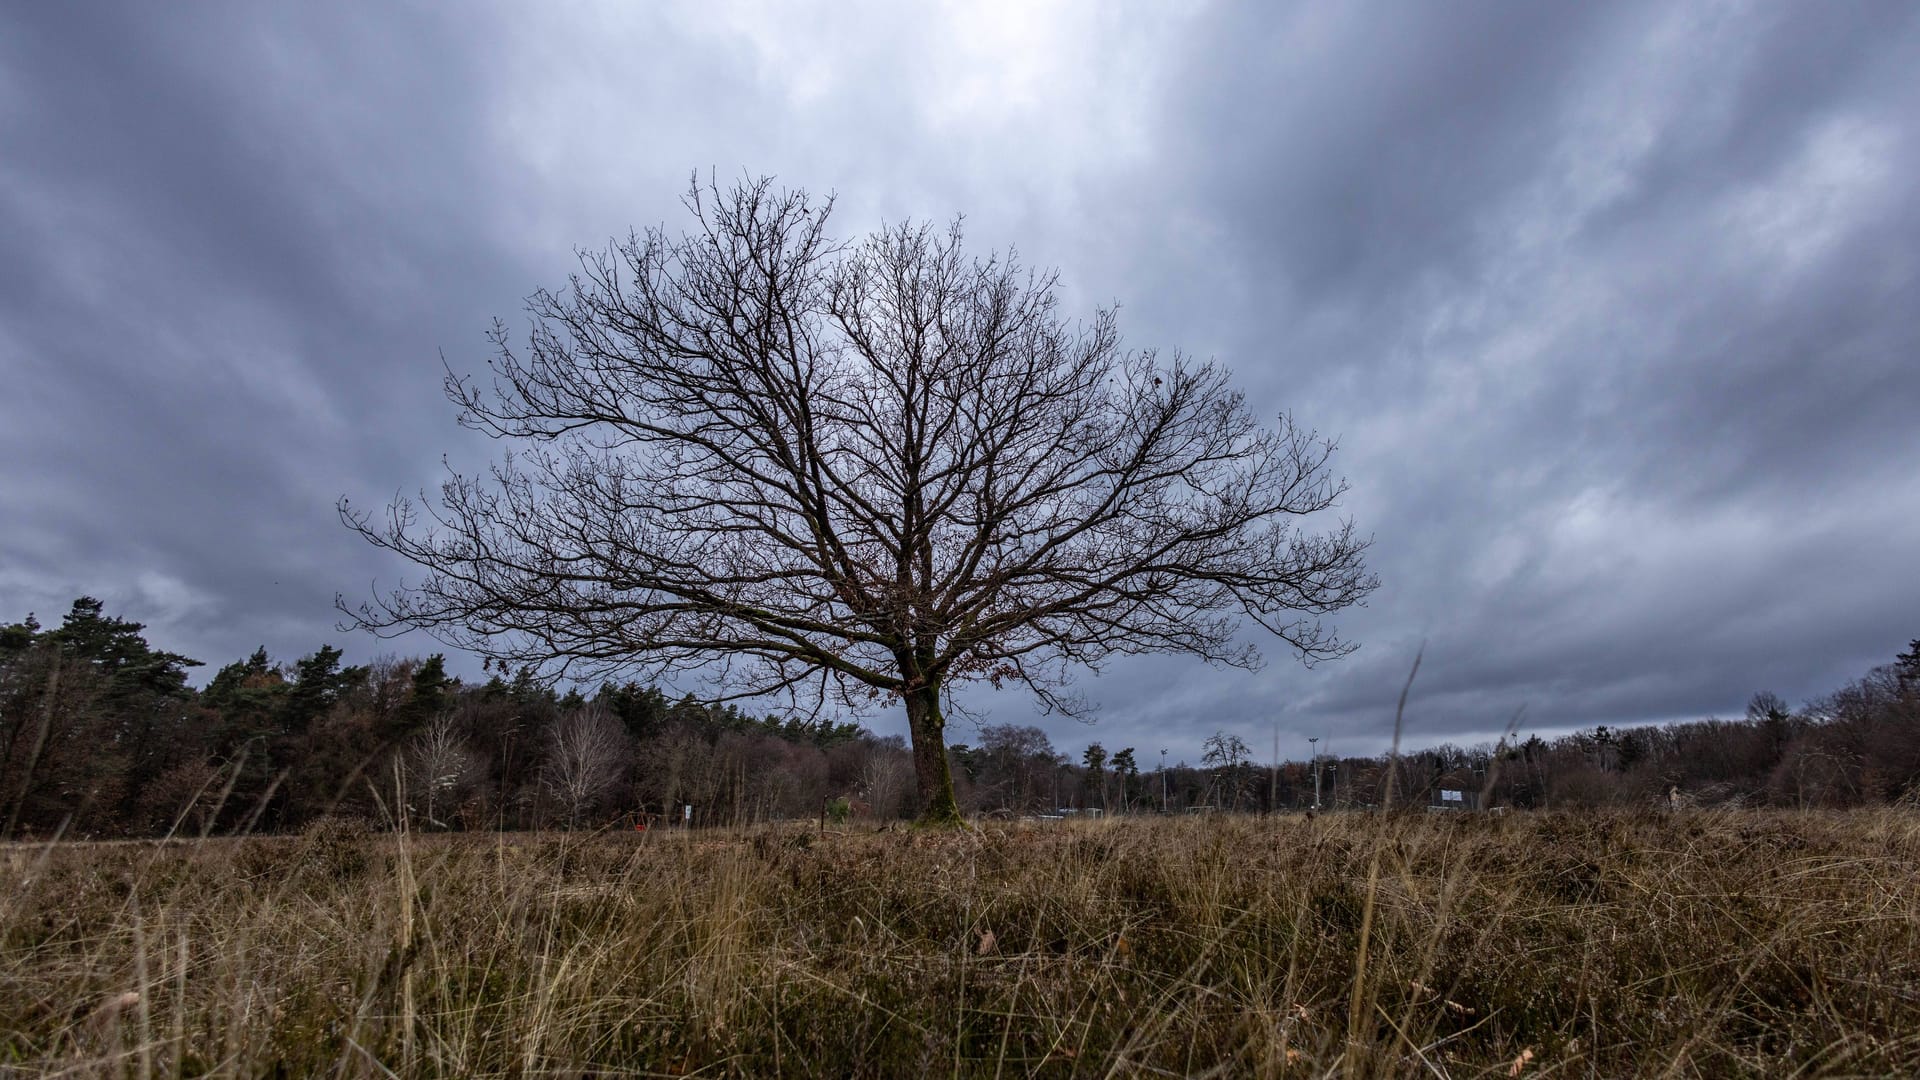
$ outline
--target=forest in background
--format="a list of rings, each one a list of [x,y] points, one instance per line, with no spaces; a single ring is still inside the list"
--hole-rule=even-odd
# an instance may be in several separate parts
[[[58,627],[44,628],[32,617],[0,629],[0,808],[5,838],[157,836],[296,831],[329,815],[426,830],[577,828],[673,823],[720,825],[815,817],[897,819],[918,812],[911,753],[900,736],[879,736],[854,723],[750,713],[631,683],[560,693],[527,671],[494,671],[479,685],[448,676],[442,655],[347,666],[331,645],[289,662],[260,651],[219,669],[201,690],[187,682],[196,660],[153,648],[139,624],[107,614],[100,600],[79,598]],[[1486,805],[1522,808],[1690,804],[1849,807],[1920,799],[1920,640],[1905,653],[1837,691],[1796,708],[1771,693],[1756,694],[1743,718],[1583,731],[1549,740],[1534,736],[1478,747],[1439,746],[1376,757],[1321,758],[1322,804],[1337,809],[1378,805],[1390,785],[1400,805],[1428,804],[1442,788],[1483,792]],[[973,816],[1011,816],[1097,808],[1109,813],[1296,810],[1313,803],[1314,773],[1308,762],[1261,763],[1237,735],[1214,733],[1199,764],[1141,761],[1158,751],[1092,744],[1075,758],[1060,752],[1037,726],[983,725],[976,739],[949,749],[960,805]]]

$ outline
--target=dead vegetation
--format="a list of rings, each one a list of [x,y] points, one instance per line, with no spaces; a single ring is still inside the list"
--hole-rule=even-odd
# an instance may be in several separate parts
[[[0,855],[0,1075],[821,1075],[1888,1076],[1920,1073],[1920,821],[1908,811],[1744,812],[1201,819],[991,827],[955,834],[786,830],[602,835],[377,836],[336,822],[295,837],[156,844],[13,846]],[[1365,964],[1356,963],[1376,854]]]

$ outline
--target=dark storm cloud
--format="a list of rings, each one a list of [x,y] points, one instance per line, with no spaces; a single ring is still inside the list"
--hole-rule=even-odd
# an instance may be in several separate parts
[[[1732,712],[1757,688],[1804,698],[1887,658],[1914,635],[1920,490],[1917,282],[1920,19],[1909,5],[1275,5],[914,11],[887,4],[829,15],[746,5],[631,8],[17,5],[0,14],[0,291],[0,617],[56,616],[76,591],[101,593],[172,646],[219,664],[263,643],[289,657],[333,639],[331,597],[399,574],[337,525],[331,504],[343,492],[368,505],[436,481],[441,453],[470,470],[494,451],[455,430],[438,389],[440,352],[458,372],[477,368],[487,320],[566,274],[574,247],[666,219],[689,169],[760,172],[840,195],[843,227],[966,211],[973,240],[1061,266],[1072,307],[1119,300],[1129,341],[1219,356],[1266,413],[1283,408],[1343,439],[1339,464],[1384,583],[1368,609],[1338,619],[1361,653],[1307,674],[1282,655],[1253,677],[1164,658],[1127,662],[1078,686],[1106,707],[1098,727],[1045,721],[1063,749],[1093,739],[1192,756],[1206,732],[1231,727],[1257,746],[1331,732],[1347,751],[1379,750],[1412,652],[1429,643],[1413,707],[1415,742],[1495,733],[1523,705],[1536,728]],[[985,694],[991,722],[1029,721],[1025,702]]]
[[[1366,650],[1315,677],[1276,667],[1251,697],[1222,680],[1194,708],[1257,730],[1271,717],[1300,733],[1333,731],[1377,747],[1415,647],[1430,643],[1412,708],[1416,739],[1496,731],[1523,705],[1539,728],[1732,712],[1759,687],[1810,696],[1888,657],[1911,634],[1917,586],[1904,553],[1920,545],[1916,434],[1920,209],[1907,178],[1920,163],[1917,18],[1907,5],[1777,8],[1350,5],[1301,11],[1217,10],[1199,26],[1167,122],[1195,215],[1229,223],[1208,274],[1234,283],[1204,316],[1243,328],[1225,349],[1258,396],[1287,403],[1344,435],[1354,514],[1379,537],[1374,559],[1386,583],[1369,610],[1342,621]]]
[[[5,584],[11,609],[29,602],[55,618],[76,591],[98,591],[156,625],[156,636],[218,663],[262,640],[284,653],[309,651],[329,635],[329,598],[366,564],[338,543],[330,502],[381,465],[384,489],[422,477],[433,459],[392,472],[398,436],[422,425],[420,404],[435,383],[430,362],[444,328],[419,325],[460,305],[458,289],[487,279],[496,257],[457,223],[478,211],[464,182],[487,165],[475,47],[454,25],[402,18],[316,24],[239,5],[227,8],[18,8],[9,13],[4,42],[6,165],[0,167],[0,224],[12,253],[0,299],[10,386],[5,421],[9,470]],[[459,283],[444,280],[447,265],[467,267]],[[427,69],[409,57],[450,55]]]

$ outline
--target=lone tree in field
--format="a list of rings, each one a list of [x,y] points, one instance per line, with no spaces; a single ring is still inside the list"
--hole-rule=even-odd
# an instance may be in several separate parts
[[[660,677],[698,670],[728,699],[784,693],[818,708],[904,701],[926,821],[957,820],[944,740],[943,690],[968,679],[1025,686],[1047,709],[1076,707],[1060,690],[1075,664],[1096,668],[1114,655],[1173,651],[1250,669],[1260,654],[1236,636],[1243,616],[1278,637],[1308,664],[1350,650],[1318,617],[1357,602],[1374,586],[1350,521],[1320,533],[1297,531],[1295,520],[1328,510],[1345,488],[1326,467],[1334,446],[1284,416],[1262,428],[1217,365],[1122,348],[1111,309],[1071,324],[1057,312],[1056,276],[963,255],[960,230],[902,224],[849,244],[828,235],[830,204],[759,181],[724,192],[695,184],[685,201],[696,227],[679,237],[657,228],[588,254],[565,290],[530,297],[531,331],[522,346],[496,321],[490,386],[448,375],[447,390],[467,426],[522,445],[484,479],[453,475],[433,502],[398,500],[379,521],[342,502],[342,517],[368,539],[424,567],[424,579],[349,612],[359,625],[381,632],[423,627],[447,642],[558,673]]]

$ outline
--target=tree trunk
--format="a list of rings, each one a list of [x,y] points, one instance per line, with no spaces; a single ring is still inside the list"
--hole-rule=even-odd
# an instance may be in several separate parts
[[[962,823],[954,793],[944,738],[944,719],[940,709],[938,682],[907,692],[906,704],[917,778],[924,807],[919,823],[926,826],[955,827]]]

